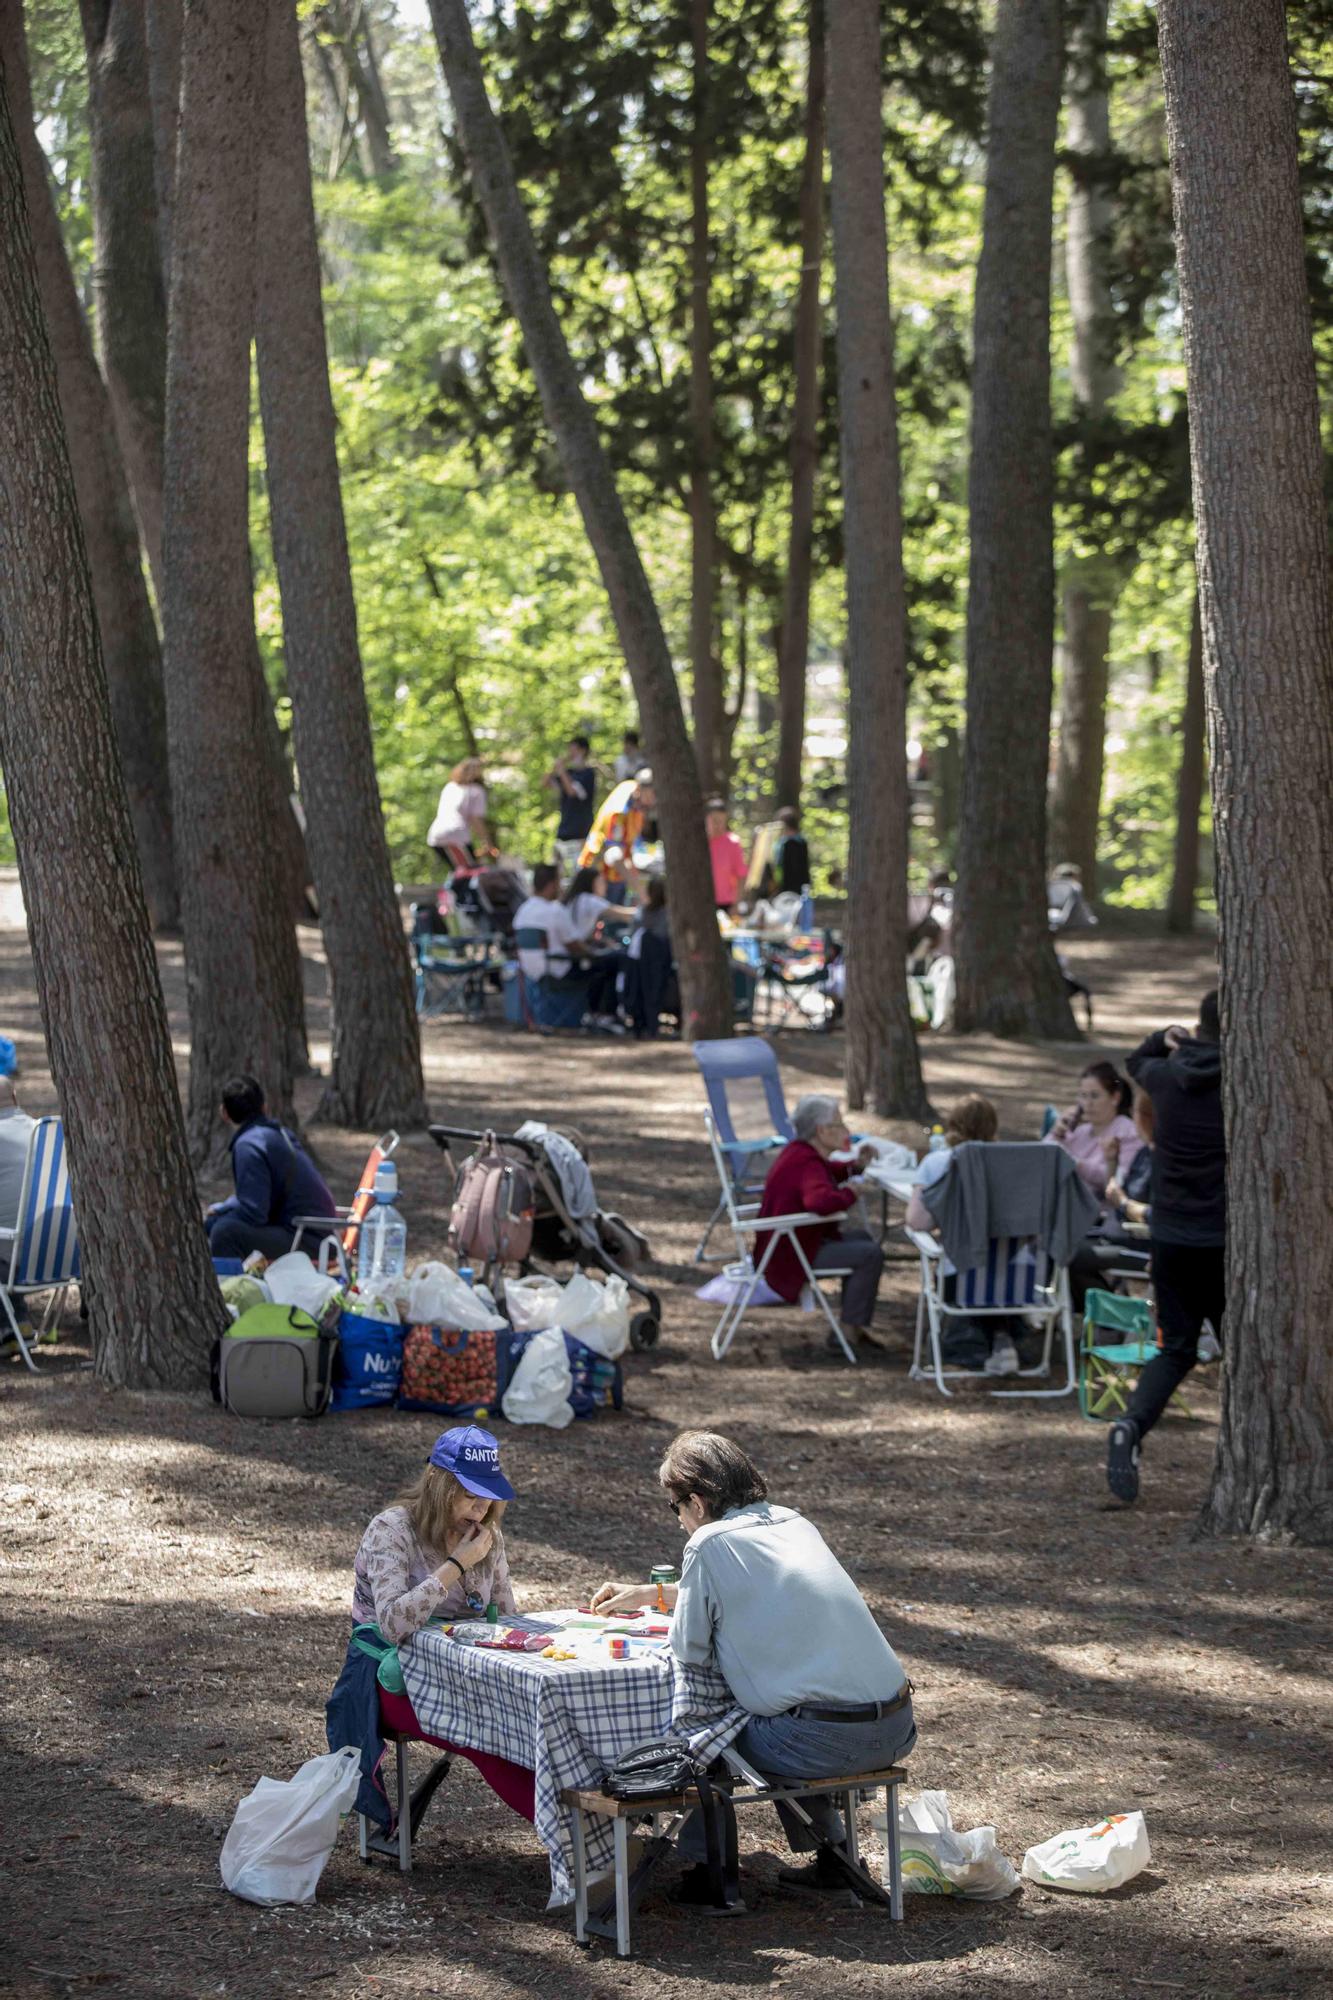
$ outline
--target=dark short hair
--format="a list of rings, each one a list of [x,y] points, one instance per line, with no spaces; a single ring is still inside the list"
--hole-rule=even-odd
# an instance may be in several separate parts
[[[1124,1076],[1108,1061],[1099,1061],[1087,1066],[1081,1074],[1083,1078],[1091,1077],[1096,1080],[1106,1093],[1116,1098],[1118,1115],[1128,1115],[1133,1101],[1133,1092],[1128,1078]]]
[[[568,740],[585,751],[589,751],[591,747],[590,738],[586,735],[580,734],[576,734],[571,736]]]
[[[640,743],[640,736],[638,731],[634,729],[626,729],[623,733],[623,742],[637,745]]]
[[[799,827],[800,821],[800,815],[796,808],[789,806],[782,806],[777,811],[776,818],[779,823],[793,830]]]
[[[659,1470],[659,1480],[673,1501],[682,1502],[694,1493],[703,1503],[711,1520],[719,1518],[730,1508],[743,1506],[766,1498],[768,1489],[763,1475],[739,1446],[722,1435],[700,1431],[685,1431],[670,1443]]]
[[[539,894],[559,879],[559,869],[552,863],[539,863],[534,867],[532,880],[534,893]]]
[[[224,1085],[221,1097],[222,1106],[228,1117],[235,1124],[242,1124],[260,1115],[264,1111],[265,1099],[263,1088],[256,1078],[248,1074],[237,1074]]]
[[[1220,1018],[1218,990],[1214,988],[1205,994],[1200,1004],[1199,1015],[1199,1023],[1200,1039],[1212,1042],[1220,1042]]]

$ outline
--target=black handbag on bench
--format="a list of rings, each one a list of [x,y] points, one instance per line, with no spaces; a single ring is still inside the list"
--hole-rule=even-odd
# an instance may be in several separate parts
[[[703,1815],[711,1892],[715,1906],[721,1910],[739,1902],[737,1830],[734,1806],[727,1791],[712,1785],[704,1761],[695,1757],[679,1739],[665,1738],[642,1743],[622,1754],[608,1770],[603,1785],[608,1796],[627,1802],[696,1793]]]

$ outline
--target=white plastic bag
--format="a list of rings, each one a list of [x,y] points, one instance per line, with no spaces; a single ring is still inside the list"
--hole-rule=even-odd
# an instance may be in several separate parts
[[[609,1275],[604,1283],[597,1283],[580,1271],[565,1286],[558,1326],[605,1358],[614,1360],[624,1352],[629,1344],[630,1296],[628,1285],[619,1276]]]
[[[1019,1888],[1019,1875],[998,1848],[994,1826],[984,1826],[965,1833],[954,1829],[946,1793],[928,1791],[904,1799],[899,1806],[899,1826],[904,1892],[953,1895],[982,1900],[1001,1900]],[[877,1817],[880,1829],[884,1825],[882,1814]]]
[[[264,1281],[274,1302],[284,1305],[297,1307],[319,1321],[333,1295],[342,1289],[343,1281],[339,1275],[319,1272],[304,1252],[290,1252],[276,1259],[265,1268]]]
[[[562,1333],[548,1328],[535,1334],[524,1350],[502,1400],[503,1414],[509,1421],[521,1424],[538,1424],[563,1430],[574,1418],[569,1399],[573,1385],[572,1373]]]
[[[504,1290],[505,1304],[510,1324],[516,1332],[529,1332],[545,1330],[559,1325],[564,1291],[559,1281],[548,1275],[507,1278]]]
[[[336,1840],[340,1817],[353,1807],[360,1781],[360,1751],[354,1745],[307,1760],[289,1781],[263,1777],[239,1805],[220,1854],[223,1885],[240,1898],[266,1906],[314,1901],[318,1881]]]
[[[1096,1824],[1062,1833],[1029,1848],[1023,1857],[1022,1877],[1043,1885],[1083,1893],[1098,1893],[1116,1889],[1139,1874],[1152,1859],[1145,1819],[1141,1810],[1111,1815]]]
[[[747,1259],[740,1262],[729,1264],[696,1292],[696,1297],[707,1302],[729,1304],[737,1301],[754,1280],[753,1260]],[[770,1287],[766,1279],[760,1278],[754,1283],[748,1303],[755,1308],[787,1304],[785,1300]]]
[[[440,1326],[456,1331],[495,1330],[505,1325],[504,1319],[489,1309],[474,1291],[448,1266],[440,1262],[422,1263],[412,1272],[407,1291],[406,1314],[409,1323]]]

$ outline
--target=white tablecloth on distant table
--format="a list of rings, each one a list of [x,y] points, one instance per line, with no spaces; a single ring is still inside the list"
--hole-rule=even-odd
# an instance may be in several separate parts
[[[565,1788],[597,1788],[611,1763],[632,1746],[671,1733],[686,1739],[697,1756],[714,1757],[737,1735],[747,1719],[722,1677],[713,1670],[682,1666],[668,1650],[653,1652],[636,1642],[631,1659],[615,1663],[587,1644],[584,1659],[550,1662],[534,1654],[476,1649],[428,1627],[399,1648],[406,1692],[423,1731],[463,1747],[483,1750],[535,1771],[535,1826],[550,1857],[553,1902],[572,1897],[572,1850],[569,1816],[559,1797]],[[588,1865],[594,1874],[612,1866],[611,1823],[596,1820],[588,1828]],[[538,1627],[559,1622],[560,1613],[544,1613],[505,1622]]]

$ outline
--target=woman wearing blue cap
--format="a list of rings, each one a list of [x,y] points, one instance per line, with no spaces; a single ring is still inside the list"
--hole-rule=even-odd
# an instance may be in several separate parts
[[[392,1823],[388,1800],[374,1775],[383,1752],[380,1700],[407,1703],[395,1649],[428,1624],[484,1615],[492,1603],[501,1614],[517,1610],[499,1521],[515,1491],[501,1470],[495,1436],[474,1425],[452,1429],[439,1436],[420,1475],[391,1506],[376,1515],[365,1530],[354,1562],[353,1629],[343,1669],[325,1711],[330,1749],[353,1743],[361,1747],[363,1779],[356,1808],[386,1827]],[[509,1803],[526,1808],[501,1787]]]

